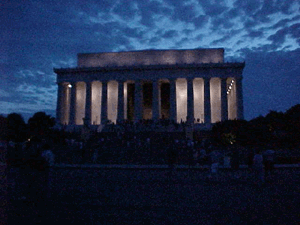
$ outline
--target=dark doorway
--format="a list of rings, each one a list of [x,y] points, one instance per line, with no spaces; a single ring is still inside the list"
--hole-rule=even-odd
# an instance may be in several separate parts
[[[161,118],[165,119],[169,119],[170,103],[170,84],[168,83],[162,83],[161,86]]]
[[[152,98],[153,88],[152,83],[148,82],[143,84],[143,119],[152,119]]]
[[[127,118],[129,121],[133,121],[134,119],[134,98],[135,84],[133,83],[128,83],[127,86]]]

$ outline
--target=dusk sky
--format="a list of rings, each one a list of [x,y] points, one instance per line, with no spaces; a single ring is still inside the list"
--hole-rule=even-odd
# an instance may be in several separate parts
[[[0,74],[1,78],[0,87],[0,114],[4,115],[14,112],[22,114],[26,120],[36,112],[43,111],[55,117],[57,94],[56,75],[52,68],[76,67],[78,53],[129,51],[149,49],[184,49],[207,48],[225,48],[225,61],[245,61],[246,65],[243,74],[244,115],[247,120],[260,116],[264,116],[271,110],[284,112],[292,106],[300,103],[300,0],[151,0],[44,0],[1,0],[0,5]]]

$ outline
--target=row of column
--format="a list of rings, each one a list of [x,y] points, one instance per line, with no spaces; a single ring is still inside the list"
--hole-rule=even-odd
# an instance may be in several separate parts
[[[134,107],[134,120],[136,122],[142,119],[143,102],[142,87],[142,80],[135,80]],[[194,101],[193,78],[187,78],[187,123],[193,123],[194,119]],[[211,123],[210,78],[203,78],[204,82],[204,123]],[[155,80],[152,84],[153,85],[152,98],[152,120],[158,120],[160,115],[159,88],[159,81]],[[228,119],[227,79],[228,78],[221,78],[221,120],[223,121]],[[92,82],[86,82],[85,118],[85,124],[91,124],[92,114]],[[170,119],[176,121],[177,121],[176,92],[176,79],[169,79],[170,85]],[[242,84],[241,79],[235,79],[236,93],[236,99],[237,119],[243,119],[243,107]],[[69,124],[72,125],[76,124],[76,82],[70,83],[72,86],[70,96]],[[118,92],[117,121],[121,121],[124,120],[124,81],[118,81]],[[108,103],[107,92],[107,81],[102,81],[101,115],[101,123],[108,120],[108,111],[107,107]],[[60,123],[62,116],[61,106],[64,92],[62,84],[58,84],[57,118]]]

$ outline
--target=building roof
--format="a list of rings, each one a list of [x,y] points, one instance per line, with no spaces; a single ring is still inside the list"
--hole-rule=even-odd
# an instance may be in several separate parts
[[[181,50],[146,50],[140,51],[118,52],[92,53],[78,53],[78,67],[111,67],[134,66],[166,65],[189,64],[218,63],[224,63],[224,48],[219,48],[211,49],[203,49]]]

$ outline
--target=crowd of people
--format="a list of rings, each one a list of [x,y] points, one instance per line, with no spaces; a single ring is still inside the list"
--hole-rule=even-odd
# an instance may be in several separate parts
[[[200,165],[209,165],[216,166],[221,164],[234,170],[238,170],[241,163],[246,164],[250,167],[252,166],[255,154],[255,150],[244,149],[240,146],[236,146],[228,148],[217,146],[209,139],[205,138],[201,140],[191,140],[181,133],[155,132],[142,132],[138,133],[132,132],[114,132],[100,133],[96,132],[92,133],[84,140],[80,133],[71,136],[60,131],[58,134],[59,138],[55,140],[51,139],[34,138],[23,143],[15,143],[10,142],[8,145],[8,164],[15,164],[22,159],[31,157],[35,154],[40,154],[48,162],[50,166],[54,164],[54,155],[56,163],[71,164],[85,163],[104,164],[154,164],[187,165],[191,166]],[[274,150],[264,151],[264,165],[267,170],[271,170],[274,163]]]
[[[265,176],[271,172],[274,166],[274,150],[269,150],[262,152],[260,149],[248,151],[243,150],[237,146],[225,149],[215,146],[211,140],[204,138],[200,141],[194,141],[176,133],[171,134],[166,132],[158,133],[153,133],[149,132],[139,133],[110,132],[112,133],[91,133],[83,141],[81,134],[71,136],[59,134],[59,139],[54,140],[35,137],[23,143],[17,143],[9,142],[7,145],[7,153],[6,162],[8,166],[8,174],[16,180],[14,189],[20,191],[19,196],[25,199],[29,196],[35,196],[36,199],[44,199],[49,194],[49,174],[50,170],[55,163],[80,164],[140,164],[147,165],[160,164],[168,165],[171,171],[175,171],[178,165],[187,165],[191,168],[197,166],[210,165],[208,179],[212,179],[218,176],[220,165],[233,171],[236,179],[240,177],[240,163],[246,163],[255,176],[255,180],[259,185],[265,182]]]
[[[29,140],[25,142],[21,143],[8,142],[6,147],[7,149],[6,159],[7,169],[7,173],[8,180],[12,181],[8,187],[10,193],[14,192],[15,194],[9,196],[17,196],[17,199],[13,200],[25,200],[31,202],[35,204],[41,204],[45,203],[50,196],[49,183],[50,181],[49,176],[51,168],[54,164],[55,160],[50,144],[44,140],[40,139],[36,139],[34,140]]]

